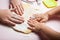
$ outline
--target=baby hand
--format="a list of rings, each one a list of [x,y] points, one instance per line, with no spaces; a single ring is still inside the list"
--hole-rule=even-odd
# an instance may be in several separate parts
[[[23,23],[24,22],[23,17],[20,16],[16,14],[15,15],[13,14],[12,13],[10,10],[0,10],[0,23],[2,23],[9,26],[15,26],[16,23]],[[16,17],[17,16],[19,17]]]
[[[28,23],[30,27],[29,27],[32,31],[36,32],[39,32],[43,26],[44,23],[40,23],[34,20],[29,20]]]
[[[48,18],[48,14],[35,14],[32,16],[36,18],[31,18],[31,19],[35,20],[39,22],[46,22],[47,21],[49,17]]]

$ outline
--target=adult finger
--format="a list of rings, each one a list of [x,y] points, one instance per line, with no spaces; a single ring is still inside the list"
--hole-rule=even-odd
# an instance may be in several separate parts
[[[22,15],[22,12],[19,6],[18,5],[16,6],[19,13],[17,14]]]
[[[17,9],[16,4],[13,2],[11,2],[11,3],[14,9],[15,7],[16,9],[13,11],[18,14],[19,14],[18,10]]]
[[[15,23],[7,19],[3,21],[3,23],[9,26],[15,26]]]
[[[21,6],[22,5],[19,5],[21,13],[20,12],[21,16],[24,12]]]
[[[20,4],[23,11],[24,11],[23,5],[21,0],[20,0]]]
[[[13,18],[9,18],[9,20],[15,23],[18,23],[19,24],[23,22],[23,21],[18,20]]]
[[[15,15],[12,15],[12,18],[16,19],[20,21],[24,21],[24,18],[19,15],[15,14],[17,15],[13,14]]]

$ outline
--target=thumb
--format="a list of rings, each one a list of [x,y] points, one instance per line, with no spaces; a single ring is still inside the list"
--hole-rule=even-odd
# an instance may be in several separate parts
[[[47,18],[45,18],[40,21],[41,22],[45,22],[49,19]]]

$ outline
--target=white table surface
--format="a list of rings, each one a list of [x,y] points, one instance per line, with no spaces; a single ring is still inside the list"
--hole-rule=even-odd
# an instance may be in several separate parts
[[[6,26],[0,24],[0,40],[40,40],[37,34],[34,33],[30,33],[30,34],[24,34],[17,32],[10,28]],[[59,27],[60,26],[60,21],[52,20],[46,23],[47,25],[56,31],[60,32],[60,27]],[[39,13],[39,11],[40,11],[40,13],[42,13],[48,11],[48,10],[51,10],[47,8],[43,4],[40,4],[40,10],[36,12],[36,13],[38,12]],[[33,13],[34,12],[35,13],[36,10],[33,11],[32,10],[29,10],[29,12],[32,12]],[[19,25],[20,26],[20,25]]]
[[[9,3],[9,0],[0,0],[0,9],[8,9],[9,8],[8,4],[9,5],[8,1]]]

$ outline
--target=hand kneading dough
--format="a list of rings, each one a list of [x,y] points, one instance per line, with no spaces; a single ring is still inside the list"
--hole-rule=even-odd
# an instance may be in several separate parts
[[[20,32],[27,34],[31,33],[31,30],[29,29],[28,28],[29,25],[27,23],[27,19],[24,23],[20,24],[16,24],[16,26],[12,27],[15,31]],[[17,18],[19,17],[15,15],[17,14],[13,12],[12,12],[13,16],[15,16]],[[25,17],[25,19],[26,19],[26,18]]]
[[[25,4],[24,5],[24,9],[26,10],[26,5],[27,5],[27,9],[28,11],[24,11],[23,18],[24,16],[25,22],[21,24],[15,24],[17,25],[13,27],[14,30],[18,32],[21,32],[27,34],[31,33],[31,30],[27,28],[30,26],[27,24],[27,21],[32,14],[32,12],[31,14],[29,8],[30,6],[29,5]],[[14,11],[13,14],[15,14]]]

